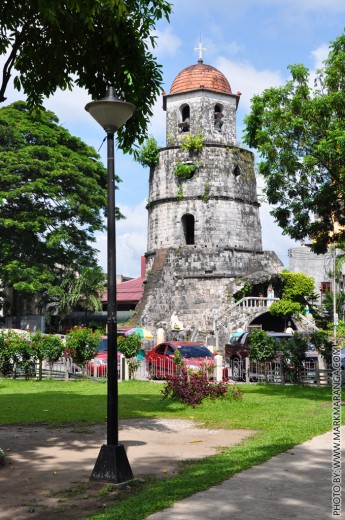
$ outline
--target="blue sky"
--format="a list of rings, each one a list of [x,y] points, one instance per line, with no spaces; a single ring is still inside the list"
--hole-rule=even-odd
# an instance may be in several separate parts
[[[241,141],[243,118],[250,110],[250,98],[268,87],[284,84],[288,78],[288,65],[302,63],[313,71],[321,66],[328,53],[328,43],[344,32],[345,20],[345,0],[220,0],[174,0],[170,23],[161,21],[157,25],[157,48],[153,51],[163,68],[164,90],[168,93],[175,77],[184,68],[197,62],[198,54],[194,49],[198,47],[201,36],[202,45],[207,49],[203,54],[204,62],[217,68],[228,78],[233,92],[241,91],[242,95],[237,115],[237,139]],[[140,272],[140,256],[146,252],[147,213],[145,208],[148,191],[148,171],[133,161],[131,157],[122,155],[120,151],[116,151],[116,172],[123,180],[116,195],[118,204],[127,218],[117,224],[117,273],[137,277]],[[78,136],[98,150],[104,137],[103,131],[84,109],[85,104],[91,100],[85,91],[76,89],[71,92],[58,92],[45,103],[46,107],[54,111],[64,126],[73,134]],[[270,208],[263,203],[260,211],[264,249],[275,251],[286,267],[288,267],[288,249],[297,244],[282,234],[269,215]],[[155,104],[149,134],[155,136],[160,146],[165,146],[165,113],[162,109],[162,97]],[[98,235],[97,240],[100,264],[106,271],[106,235]],[[26,97],[10,88],[7,93],[7,103]],[[106,165],[106,148],[105,143],[100,151],[103,160]],[[262,180],[258,178],[258,194],[261,192]]]

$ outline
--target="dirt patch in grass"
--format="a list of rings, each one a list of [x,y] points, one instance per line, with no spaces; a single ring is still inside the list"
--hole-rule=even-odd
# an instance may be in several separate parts
[[[90,481],[90,476],[102,445],[106,443],[106,425],[89,426],[74,428],[49,429],[43,426],[0,426],[0,446],[6,454],[4,464],[0,465],[0,520],[49,519],[73,520],[86,518],[112,504],[125,494],[133,493],[134,489],[150,478],[161,478],[170,477],[178,472],[181,461],[191,459],[200,459],[216,453],[218,449],[236,444],[254,433],[247,430],[208,430],[190,420],[160,419],[132,419],[119,422],[119,442],[125,446],[128,458],[135,480],[125,484],[117,485]]]

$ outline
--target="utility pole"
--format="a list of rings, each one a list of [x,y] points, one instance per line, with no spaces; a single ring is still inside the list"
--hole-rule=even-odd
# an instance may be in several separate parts
[[[333,334],[334,344],[336,344],[337,338],[338,315],[336,311],[336,247],[334,247],[333,254]]]

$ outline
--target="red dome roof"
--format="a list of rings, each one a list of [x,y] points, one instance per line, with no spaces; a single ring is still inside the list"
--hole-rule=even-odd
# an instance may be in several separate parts
[[[202,88],[230,94],[232,94],[230,85],[227,79],[220,71],[213,67],[199,62],[199,63],[188,67],[181,71],[176,77],[173,82],[170,90],[170,94],[174,94],[191,90],[200,89]]]

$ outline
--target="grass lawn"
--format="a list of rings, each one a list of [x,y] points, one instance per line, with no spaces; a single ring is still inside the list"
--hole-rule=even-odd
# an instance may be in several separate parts
[[[225,449],[216,455],[197,461],[185,463],[181,472],[171,479],[151,480],[134,487],[130,497],[116,503],[111,509],[91,517],[94,520],[135,520],[144,518],[151,513],[158,511],[185,497],[219,483],[242,470],[263,462],[275,455],[331,429],[331,388],[258,385],[240,385],[244,392],[242,400],[234,401],[229,399],[206,402],[194,409],[170,400],[162,400],[160,393],[163,385],[151,382],[130,381],[119,383],[119,418],[144,417],[191,418],[204,423],[207,428],[248,429],[259,431],[256,435],[237,446]],[[106,384],[90,381],[22,381],[0,380],[0,424],[23,424],[44,423],[50,426],[59,427],[66,425],[104,422],[106,415]]]

